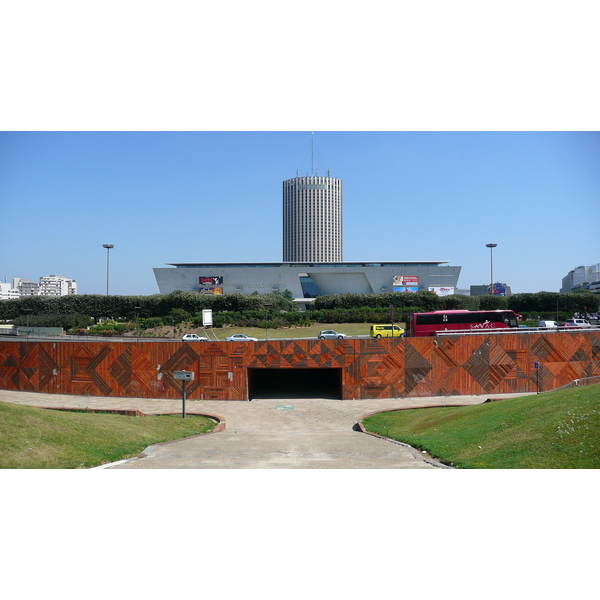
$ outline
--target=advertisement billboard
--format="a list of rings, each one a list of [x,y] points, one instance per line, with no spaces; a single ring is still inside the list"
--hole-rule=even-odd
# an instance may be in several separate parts
[[[395,292],[402,292],[412,294],[419,291],[419,275],[394,275],[392,282],[392,290]]]
[[[393,287],[418,287],[419,283],[419,276],[393,276]]]
[[[419,276],[409,276],[403,275],[401,276],[393,276],[393,280],[392,285],[393,292],[414,293],[419,291]]]
[[[455,293],[455,288],[453,287],[431,286],[429,288],[428,286],[428,291],[436,293],[439,296],[444,296],[451,295]]]
[[[223,284],[223,276],[217,276],[215,277],[199,277],[199,284],[202,286],[222,286]]]
[[[206,277],[202,276],[199,279],[199,283],[198,292],[202,294],[223,295],[223,276],[210,276]]]

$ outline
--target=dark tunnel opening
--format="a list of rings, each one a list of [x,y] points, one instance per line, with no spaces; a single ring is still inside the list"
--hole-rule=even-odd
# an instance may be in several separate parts
[[[342,368],[248,368],[248,377],[249,399],[288,399],[311,398],[342,399]]]

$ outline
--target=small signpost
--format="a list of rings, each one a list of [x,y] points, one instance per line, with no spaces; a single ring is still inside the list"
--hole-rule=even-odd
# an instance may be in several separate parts
[[[537,361],[534,362],[534,367],[536,371],[537,388],[538,394],[540,391],[539,373],[540,363]]]
[[[186,394],[186,385],[187,381],[194,381],[194,372],[190,371],[174,371],[174,379],[177,380],[182,381],[182,418],[186,418],[185,408]]]

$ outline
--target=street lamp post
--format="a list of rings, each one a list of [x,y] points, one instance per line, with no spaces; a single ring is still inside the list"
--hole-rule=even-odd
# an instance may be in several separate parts
[[[114,248],[114,244],[103,244],[103,247],[107,249],[107,289],[106,294],[109,295],[109,267],[110,263],[109,258],[110,249]]]
[[[30,332],[29,331],[29,316],[32,311],[32,309],[24,309],[24,310],[26,313],[26,330],[27,328],[26,336],[28,337]]]
[[[266,337],[266,341],[268,341],[268,309],[270,305],[271,304],[266,303],[264,304],[265,308],[265,323]]]
[[[493,243],[489,243],[485,245],[487,246],[486,247],[490,248],[490,288],[489,294],[493,294],[494,287],[493,278],[493,248],[497,247],[497,244]]]
[[[136,306],[134,308],[136,316],[136,341],[138,341],[139,335],[139,310],[141,310],[141,307]]]

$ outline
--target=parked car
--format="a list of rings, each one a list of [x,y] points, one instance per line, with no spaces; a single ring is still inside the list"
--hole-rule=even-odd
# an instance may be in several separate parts
[[[253,337],[246,336],[245,334],[231,334],[233,335],[227,337],[225,341],[258,341],[258,339]]]
[[[588,328],[593,326],[585,319],[575,318],[566,320],[562,327]]]
[[[396,325],[393,326],[393,333],[392,330],[392,324],[388,325],[371,325],[370,330],[370,336],[378,338],[387,337],[402,337],[404,334],[404,329]]]
[[[552,320],[544,320],[539,322],[538,327],[543,328],[551,328],[555,329],[559,327],[559,325],[556,321]]]
[[[209,341],[207,337],[204,337],[197,334],[186,334],[182,337],[182,341],[187,342],[200,342]]]
[[[347,338],[346,334],[335,332],[337,331],[331,330],[323,330],[319,332],[318,338],[319,340],[330,339],[337,339],[341,340]]]

